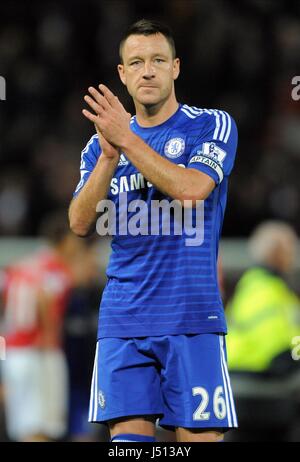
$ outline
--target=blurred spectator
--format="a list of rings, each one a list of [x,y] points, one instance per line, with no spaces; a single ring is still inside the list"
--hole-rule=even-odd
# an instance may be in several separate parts
[[[21,231],[26,222],[28,211],[28,203],[29,199],[28,195],[27,186],[28,181],[25,175],[20,170],[19,172],[5,171],[0,175],[0,231],[5,235],[16,235],[21,234]]]
[[[98,441],[105,435],[99,435],[100,430],[105,431],[101,426],[88,423],[88,417],[91,381],[93,368],[95,344],[97,333],[99,301],[99,297],[105,285],[104,276],[99,269],[98,253],[95,246],[100,246],[98,242],[84,240],[85,246],[78,254],[73,266],[76,271],[76,279],[68,301],[64,324],[64,345],[69,371],[69,414],[68,439],[72,441]],[[101,286],[99,290],[99,281]]]
[[[289,378],[300,373],[300,365],[291,357],[292,339],[300,333],[300,301],[285,280],[286,276],[293,268],[296,258],[296,248],[297,236],[290,226],[282,222],[271,221],[262,223],[254,232],[250,239],[249,246],[255,265],[244,273],[237,285],[234,294],[227,307],[226,312],[229,333],[227,338],[228,362],[236,395],[238,413],[240,420],[240,431],[236,433],[239,438],[245,438],[252,440],[256,438],[263,439],[267,438],[284,440],[291,429],[300,403],[300,393],[296,393],[290,387]],[[300,383],[299,374],[298,387]]]
[[[68,383],[68,375],[65,357],[62,347],[62,326],[69,291],[74,283],[73,263],[83,244],[79,239],[69,232],[66,215],[57,213],[47,219],[44,223],[42,235],[48,239],[49,246],[31,255],[7,269],[4,287],[4,337],[6,341],[6,359],[2,364],[6,421],[9,438],[15,441],[46,441],[64,438],[67,429]]]

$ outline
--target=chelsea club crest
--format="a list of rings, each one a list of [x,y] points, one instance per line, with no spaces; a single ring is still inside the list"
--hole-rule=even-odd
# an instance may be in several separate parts
[[[185,143],[184,139],[180,138],[173,138],[166,143],[165,147],[164,152],[166,156],[173,159],[178,157],[182,155],[184,151],[185,147]]]

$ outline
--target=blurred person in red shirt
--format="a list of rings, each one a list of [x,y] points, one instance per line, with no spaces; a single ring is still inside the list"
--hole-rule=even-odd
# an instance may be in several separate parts
[[[68,392],[68,373],[66,361],[61,341],[64,316],[70,290],[76,281],[73,262],[83,245],[81,240],[72,235],[68,229],[65,214],[58,213],[51,216],[44,222],[41,234],[47,239],[49,246],[41,249],[7,268],[4,286],[4,335],[6,343],[6,359],[3,363],[4,402],[8,437],[15,441],[47,441],[62,439],[65,435],[67,427]]]

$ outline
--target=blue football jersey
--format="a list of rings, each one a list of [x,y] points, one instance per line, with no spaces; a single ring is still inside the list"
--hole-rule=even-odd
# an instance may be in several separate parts
[[[178,226],[178,213],[168,213],[167,224],[164,220],[165,207],[161,214],[153,213],[152,205],[164,200],[171,204],[173,200],[155,188],[122,153],[119,163],[111,182],[108,198],[115,207],[117,222],[112,241],[112,251],[107,270],[107,282],[100,306],[98,338],[111,337],[136,337],[179,334],[226,333],[226,323],[217,278],[217,267],[218,247],[227,199],[228,178],[234,163],[237,145],[237,129],[234,120],[228,113],[218,110],[200,109],[180,104],[175,114],[162,124],[151,127],[141,127],[134,116],[131,121],[131,129],[161,156],[182,167],[200,170],[212,178],[216,186],[207,199],[196,208],[182,210],[181,220]],[[81,179],[73,196],[80,193],[94,168],[101,153],[98,136],[94,135],[82,152],[81,167]],[[184,226],[185,213],[189,219],[190,227]],[[140,224],[140,232],[136,231]]]

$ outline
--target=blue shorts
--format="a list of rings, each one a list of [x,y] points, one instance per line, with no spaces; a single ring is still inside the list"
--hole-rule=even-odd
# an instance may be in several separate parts
[[[157,417],[161,426],[170,429],[177,427],[194,428],[224,428],[237,427],[237,421],[226,361],[225,339],[223,334],[198,334],[196,335],[181,335],[159,336],[127,339],[123,338],[104,338],[99,340],[97,344],[91,391],[89,421],[106,423],[113,419],[134,416],[150,416]]]

